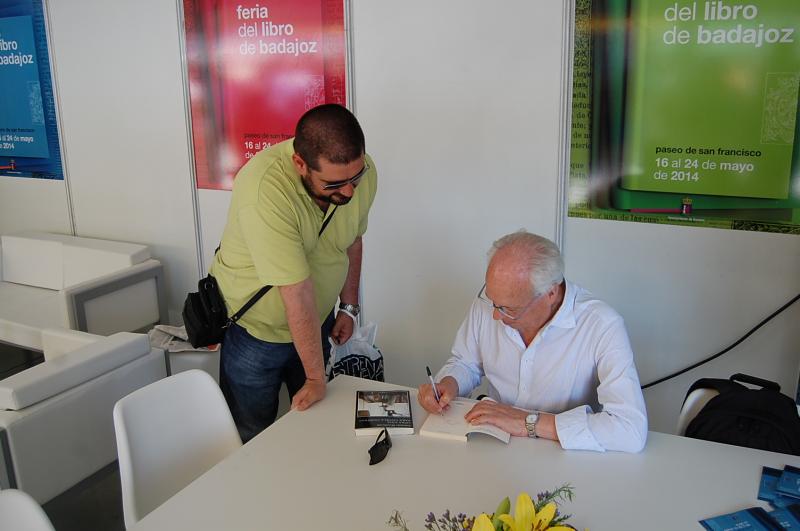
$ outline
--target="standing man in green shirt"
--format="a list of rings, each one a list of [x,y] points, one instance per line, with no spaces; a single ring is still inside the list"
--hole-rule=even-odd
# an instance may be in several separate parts
[[[340,105],[326,104],[307,111],[297,123],[295,137],[257,153],[237,174],[221,245],[210,268],[225,299],[229,316],[239,310],[263,285],[275,285],[241,319],[227,330],[221,349],[220,384],[244,443],[276,420],[280,385],[286,382],[293,409],[304,410],[324,397],[326,388],[324,369],[330,350],[329,336],[338,344],[346,342],[353,333],[358,307],[363,235],[367,227],[368,214],[376,193],[377,175],[371,158],[366,154],[364,135],[354,115]],[[333,309],[338,297],[340,310],[334,320]],[[334,214],[324,231],[318,235],[323,223]]]

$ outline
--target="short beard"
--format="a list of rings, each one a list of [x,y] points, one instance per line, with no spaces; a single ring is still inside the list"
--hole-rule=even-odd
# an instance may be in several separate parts
[[[328,198],[328,201],[333,204],[338,206],[342,206],[347,204],[351,201],[351,197],[347,197],[337,193],[335,193]]]
[[[311,186],[310,180],[306,175],[301,175],[301,181],[304,188],[310,197],[326,203],[331,203],[338,206],[345,205],[351,200],[351,197],[347,197],[335,192],[329,196],[322,195],[315,192],[314,191]]]

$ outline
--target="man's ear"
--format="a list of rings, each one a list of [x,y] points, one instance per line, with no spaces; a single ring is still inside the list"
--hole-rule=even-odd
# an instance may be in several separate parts
[[[551,301],[555,299],[557,296],[560,284],[561,283],[555,283],[550,289],[547,293],[547,296]]]
[[[304,160],[296,153],[292,153],[292,160],[297,170],[300,175],[306,175],[308,166]]]

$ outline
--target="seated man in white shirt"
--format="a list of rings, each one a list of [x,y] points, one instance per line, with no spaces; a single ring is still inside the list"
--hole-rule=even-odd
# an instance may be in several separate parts
[[[474,424],[492,424],[516,436],[539,437],[558,441],[564,449],[639,451],[644,447],[647,435],[647,415],[630,344],[621,316],[582,288],[563,279],[563,260],[554,242],[540,236],[521,231],[500,238],[493,245],[483,288],[473,303],[455,338],[451,356],[436,376],[439,397],[438,402],[430,384],[421,385],[418,397],[421,404],[430,413],[440,413],[455,396],[468,396],[479,385],[483,375],[488,379],[490,400],[482,400],[464,418]]]

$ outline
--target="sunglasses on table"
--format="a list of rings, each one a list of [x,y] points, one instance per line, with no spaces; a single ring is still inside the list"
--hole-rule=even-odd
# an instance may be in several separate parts
[[[369,465],[374,465],[383,461],[387,455],[392,445],[391,439],[386,428],[384,428],[379,434],[374,445],[368,450],[370,457]]]
[[[339,189],[349,184],[356,185],[370,168],[369,164],[365,161],[364,167],[357,174],[350,178],[342,181],[330,182],[321,186],[323,190],[330,190]]]

